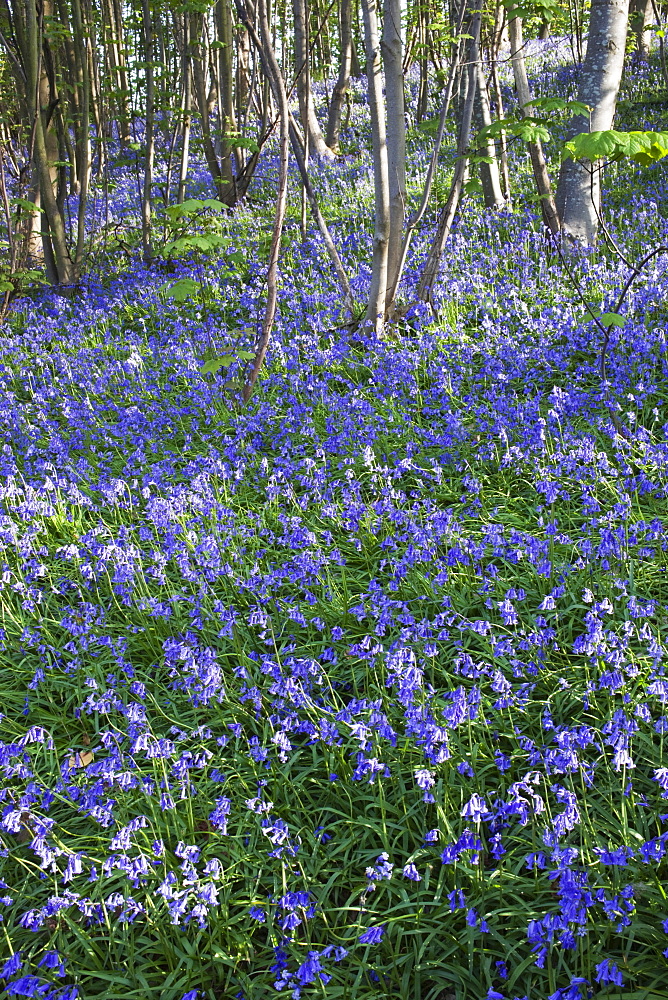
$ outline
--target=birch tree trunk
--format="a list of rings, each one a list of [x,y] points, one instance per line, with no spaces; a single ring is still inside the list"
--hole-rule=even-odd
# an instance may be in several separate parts
[[[584,132],[607,130],[612,127],[624,61],[628,16],[629,0],[592,0],[587,45],[578,91],[578,100],[591,107],[589,122],[584,116],[576,116],[570,123],[569,137]],[[600,184],[601,166],[589,162],[581,163],[567,158],[562,165],[556,197],[556,205],[562,221],[563,232],[572,240],[591,246],[596,241],[601,207]]]
[[[142,250],[143,261],[150,264],[152,257],[152,194],[155,147],[154,138],[155,110],[155,83],[153,59],[153,27],[150,0],[143,0],[142,10],[146,71],[145,135],[144,139],[145,151],[144,174],[141,204]]]
[[[388,247],[386,309],[390,309],[392,293],[396,287],[401,256],[406,199],[406,137],[404,103],[403,47],[401,11],[401,0],[383,0],[383,15],[382,47],[385,82],[387,117],[387,151],[390,227]]]
[[[366,64],[368,83],[368,100],[370,111],[373,153],[375,212],[375,224],[371,282],[366,317],[367,326],[378,335],[382,334],[385,316],[388,270],[388,253],[391,223],[388,160],[380,52],[380,43],[375,0],[361,0],[364,25]]]

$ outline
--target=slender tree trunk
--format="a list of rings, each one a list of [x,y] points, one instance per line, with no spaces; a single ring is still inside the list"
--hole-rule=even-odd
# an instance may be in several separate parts
[[[72,14],[74,43],[77,62],[77,74],[81,82],[81,92],[79,98],[79,112],[75,127],[77,173],[79,184],[79,197],[77,221],[77,235],[74,266],[76,278],[80,277],[83,264],[83,254],[85,234],[85,217],[90,177],[91,159],[90,130],[90,104],[91,92],[89,68],[89,49],[91,45],[91,29],[89,24],[84,25],[80,0],[72,0]]]
[[[227,205],[234,205],[236,198],[231,163],[229,145],[225,145],[225,154],[219,162],[212,136],[210,122],[210,111],[206,78],[207,62],[204,57],[202,37],[203,33],[203,19],[201,14],[191,13],[190,28],[191,62],[195,86],[195,92],[202,124],[202,141],[206,162],[219,199]]]
[[[26,67],[27,101],[33,103],[33,144],[32,155],[40,185],[41,201],[44,212],[41,219],[42,227],[42,244],[47,272],[50,282],[66,286],[76,282],[75,269],[68,250],[64,216],[53,189],[57,174],[55,163],[59,155],[59,144],[53,128],[53,114],[58,100],[45,67],[42,26],[38,21],[36,8],[33,3],[26,3],[24,63]],[[42,17],[50,15],[52,11],[50,4],[44,3],[41,10]]]
[[[635,45],[632,60],[635,67],[647,62],[649,57],[650,39],[649,27],[652,15],[651,0],[631,0],[629,12],[629,28],[635,34]]]
[[[334,151],[338,151],[342,109],[345,98],[349,88],[351,71],[352,49],[351,8],[351,0],[341,0],[339,40],[339,71],[330,104],[326,140],[328,147]]]
[[[311,150],[315,155],[329,159],[333,158],[334,154],[325,141],[316,116],[310,80],[307,70],[310,57],[308,42],[307,8],[305,0],[292,0],[294,20],[294,40],[295,72],[297,76],[297,89],[299,100],[301,121],[308,121],[308,140]]]
[[[427,36],[427,28],[425,22],[425,14],[422,2],[419,2],[417,8],[418,26],[417,24],[418,42],[420,46],[419,57],[419,81],[416,117],[418,122],[422,121],[428,111],[429,67]]]
[[[185,192],[189,163],[189,154],[192,113],[192,80],[190,54],[190,22],[187,12],[183,16],[183,44],[182,67],[183,91],[183,115],[181,151],[179,165],[179,178],[177,198],[177,203],[182,204],[185,198]]]
[[[378,335],[382,334],[385,316],[388,269],[388,253],[391,225],[388,159],[380,52],[380,43],[375,0],[361,0],[364,25],[366,65],[368,84],[368,99],[370,111],[373,153],[375,209],[375,224],[371,283],[366,316],[366,325]]]
[[[505,206],[509,211],[512,207],[509,166],[506,131],[502,131],[499,136],[500,152],[500,168],[502,192],[505,199]],[[497,60],[498,52],[493,52],[492,57],[492,78],[496,107],[496,112],[499,120],[503,120],[505,116]]]
[[[382,44],[387,112],[387,149],[390,221],[390,233],[388,247],[386,312],[393,303],[389,296],[397,284],[401,252],[406,201],[406,137],[404,99],[403,44],[400,0],[384,0]]]
[[[589,121],[582,116],[577,116],[570,122],[569,137],[584,132],[606,130],[612,128],[623,67],[627,27],[629,0],[592,0],[586,53],[578,90],[578,100],[591,107]],[[555,202],[562,221],[563,232],[570,238],[589,246],[596,241],[601,204],[600,189],[600,164],[582,163],[567,158],[562,164]]]
[[[436,171],[448,113],[450,106],[458,66],[461,60],[461,40],[453,45],[453,52],[445,91],[441,108],[436,136],[419,206],[416,212],[412,214],[407,225],[402,243],[400,259],[393,285],[388,293],[389,300],[394,303],[414,231],[424,215],[428,204]],[[461,32],[462,21],[460,20],[457,27],[457,34]],[[462,7],[461,18],[465,15]]]
[[[418,284],[418,298],[431,304],[433,297],[433,287],[436,281],[444,248],[457,211],[466,174],[469,154],[469,144],[478,79],[479,45],[481,18],[479,11],[474,13],[468,31],[471,38],[468,52],[467,85],[466,95],[462,107],[458,144],[458,152],[451,189],[446,203],[439,217],[437,230]]]
[[[283,227],[287,203],[289,137],[288,102],[280,71],[274,55],[265,0],[257,0],[257,13],[262,53],[269,70],[271,85],[279,111],[280,134],[279,139],[279,170],[276,205],[267,278],[267,299],[263,323],[252,367],[243,389],[243,399],[246,403],[252,394],[254,385],[265,358],[276,314],[278,283],[278,265]],[[235,0],[238,14],[247,29],[249,40],[252,27],[245,0]]]
[[[131,135],[130,123],[131,109],[129,81],[128,77],[125,54],[125,40],[123,22],[122,0],[109,0],[111,21],[115,48],[116,64],[116,77],[118,92],[119,134],[122,144],[126,145],[130,141]]]
[[[556,235],[560,230],[560,222],[555,203],[546,162],[540,140],[528,143],[528,146],[537,192],[541,200],[541,207],[544,223],[552,235]],[[518,17],[510,19],[509,26],[512,65],[518,100],[524,116],[529,117],[534,113],[530,102],[532,98],[528,80],[524,58],[522,28],[522,20]]]
[[[150,0],[143,0],[142,5],[144,45],[146,70],[145,121],[145,135],[144,139],[145,153],[144,172],[141,205],[142,241],[142,253],[144,262],[149,264],[152,259],[152,193],[155,145],[154,140],[155,100],[155,89],[153,59],[153,29]]]
[[[505,201],[501,186],[495,143],[493,139],[488,139],[483,148],[482,152],[492,162],[481,162],[479,166],[485,206],[489,208],[497,210],[504,207]],[[489,126],[492,122],[488,91],[480,53],[476,68],[478,84],[478,115],[483,126]]]

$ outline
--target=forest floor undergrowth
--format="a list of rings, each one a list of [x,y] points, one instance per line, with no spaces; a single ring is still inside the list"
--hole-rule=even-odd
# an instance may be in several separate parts
[[[268,157],[247,204],[230,216],[199,219],[225,241],[217,259],[188,255],[146,268],[117,236],[100,237],[94,274],[74,300],[45,293],[16,303],[0,342],[0,801],[0,951],[6,996],[261,1000],[271,996],[420,1000],[566,1000],[596,996],[668,1000],[668,795],[666,637],[668,618],[668,255],[657,255],[630,288],[607,352],[608,387],[600,379],[601,336],[581,304],[609,310],[630,271],[606,244],[569,256],[579,292],[544,237],[529,194],[524,151],[510,150],[520,180],[514,210],[489,214],[472,195],[447,246],[434,316],[416,308],[382,340],[352,340],[319,235],[300,236],[298,207],[289,216],[275,338],[251,402],[236,404],[239,363],[205,374],[206,361],[250,349],[263,302],[274,162]],[[359,301],[369,280],[372,183],[364,106],[356,102],[339,163],[312,168]],[[611,236],[633,261],[668,239],[667,169],[619,165],[608,170],[604,211]],[[626,127],[653,125],[666,110],[643,101],[643,79],[627,84]],[[573,74],[547,60],[532,84],[572,96]],[[404,295],[410,299],[435,221],[432,212],[409,260]],[[413,195],[427,163],[429,130],[410,130]],[[133,177],[127,164],[116,172],[111,208],[126,222]],[[610,405],[630,435],[615,433]],[[208,196],[203,178],[190,194]]]

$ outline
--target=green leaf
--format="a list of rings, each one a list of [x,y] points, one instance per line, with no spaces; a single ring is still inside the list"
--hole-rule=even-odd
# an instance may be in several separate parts
[[[605,158],[614,161],[629,158],[644,166],[648,166],[668,155],[668,133],[664,132],[639,131],[623,132],[611,130],[581,133],[563,145],[563,158],[581,159],[594,161]]]
[[[4,279],[0,279],[0,294],[9,291],[13,291],[15,287],[13,283],[9,281]]]
[[[482,128],[477,135],[477,139],[480,144],[490,138],[495,138],[503,132],[513,136],[525,142],[550,141],[550,133],[544,121],[536,118],[527,117],[519,121],[512,118],[501,118]]]
[[[199,283],[190,278],[182,278],[173,285],[164,285],[160,287],[159,291],[163,291],[166,297],[172,299],[177,302],[184,302],[194,297],[201,291],[201,287]]]
[[[222,368],[227,368],[234,362],[235,358],[233,355],[228,355],[213,359],[206,362],[201,369],[201,374],[216,373]]]
[[[11,200],[13,204],[24,208],[31,212],[37,212],[44,213],[45,210],[31,201],[20,197],[12,198]]]
[[[214,210],[218,212],[223,212],[227,210],[227,206],[221,201],[217,199],[213,198],[208,198],[203,200],[202,205],[203,208],[208,208]]]
[[[522,107],[532,107],[546,112],[559,111],[568,111],[575,115],[588,116],[591,109],[589,105],[575,100],[567,100],[555,97],[538,97]]]
[[[626,322],[626,318],[621,316],[617,313],[611,312],[607,312],[602,314],[598,317],[599,321],[603,326],[608,327],[614,326],[619,327],[623,327]]]
[[[246,351],[241,350],[232,355],[224,355],[220,357],[212,359],[206,362],[201,369],[202,374],[212,373],[215,374],[222,368],[229,368],[235,360],[252,360],[256,357],[254,352]]]

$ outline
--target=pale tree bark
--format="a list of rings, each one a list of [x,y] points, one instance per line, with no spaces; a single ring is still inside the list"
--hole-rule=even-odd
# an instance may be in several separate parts
[[[378,335],[382,334],[385,316],[388,269],[388,253],[391,223],[388,159],[380,52],[380,43],[375,0],[361,0],[364,25],[366,65],[368,84],[368,100],[370,111],[373,153],[375,220],[371,282],[366,317],[366,325]]]
[[[276,313],[278,288],[278,265],[283,227],[287,204],[289,133],[288,101],[282,77],[274,53],[265,0],[257,0],[256,8],[260,35],[259,42],[263,59],[268,70],[269,80],[279,112],[279,169],[276,204],[267,278],[267,298],[264,318],[253,362],[242,392],[244,403],[249,400],[259,373],[267,353]],[[254,32],[246,0],[234,0],[238,15],[246,29],[249,41]]]
[[[352,50],[351,0],[341,0],[339,31],[339,68],[338,77],[332,93],[329,111],[326,140],[327,146],[335,152],[338,151],[342,109],[345,98],[349,88],[351,72]]]
[[[607,130],[612,127],[616,108],[616,102],[623,69],[628,18],[629,0],[592,0],[587,45],[578,91],[578,100],[591,107],[589,121],[583,116],[576,116],[570,123],[569,138],[580,133]],[[598,230],[601,202],[600,182],[601,168],[599,164],[582,163],[567,158],[562,164],[555,202],[562,221],[562,228],[565,235],[588,246],[595,242]]]
[[[390,228],[388,247],[386,305],[386,312],[392,304],[392,293],[396,287],[400,266],[406,199],[406,139],[404,97],[403,46],[401,12],[401,0],[383,0],[383,15],[382,48],[385,83],[387,118],[387,149]]]
[[[342,292],[346,308],[352,322],[355,310],[352,292],[346,273],[326,222],[320,209],[317,197],[309,179],[306,158],[306,151],[295,120],[289,109],[286,86],[273,44],[258,36],[254,28],[250,27],[249,32],[261,61],[265,75],[269,81],[277,103],[280,118],[288,121],[290,142],[302,180],[303,188],[314,218],[323,238]]]
[[[190,19],[186,12],[183,16],[182,84],[183,88],[182,106],[183,116],[181,150],[179,165],[179,179],[177,197],[177,204],[182,204],[185,198],[185,189],[189,165],[190,137],[192,118],[192,81],[190,51]]]
[[[541,143],[539,139],[527,144],[538,194],[541,200],[541,209],[544,223],[552,235],[556,235],[560,230],[560,222],[555,203],[548,171]],[[524,58],[522,22],[518,16],[510,20],[509,27],[512,66],[518,99],[524,117],[532,117],[534,109],[531,105],[532,96],[528,81]]]
[[[389,302],[394,303],[412,238],[416,228],[423,217],[428,204],[438,163],[438,159],[443,139],[447,117],[451,102],[457,73],[462,56],[463,46],[461,39],[453,45],[453,51],[449,68],[448,78],[441,107],[437,131],[419,205],[416,211],[411,214],[403,237],[399,264],[394,279],[394,283],[388,291]],[[455,34],[459,35],[462,27],[465,9],[461,6]]]
[[[501,186],[498,162],[494,139],[486,139],[482,152],[492,162],[480,162],[479,167],[485,207],[497,210],[503,208],[505,204],[505,200]],[[478,88],[478,115],[484,127],[491,125],[492,121],[488,90],[482,60],[479,52],[476,69]]]
[[[206,162],[219,199],[227,205],[234,205],[236,197],[229,146],[225,145],[224,154],[219,161],[211,130],[209,92],[207,88],[207,75],[208,61],[205,57],[204,32],[203,17],[201,13],[190,13],[190,40],[191,62],[195,88],[195,94],[202,124],[202,141]]]
[[[468,165],[470,137],[474,106],[478,83],[479,44],[481,23],[480,11],[476,11],[473,15],[467,31],[470,37],[466,78],[466,93],[462,106],[458,141],[457,158],[449,196],[439,216],[437,230],[419,280],[417,292],[419,299],[433,305],[433,287],[437,278],[441,259],[458,207]]]
[[[295,71],[297,78],[297,90],[299,99],[301,120],[308,123],[308,146],[314,155],[330,159],[334,158],[334,154],[325,141],[315,111],[310,79],[307,69],[310,57],[308,42],[307,20],[308,14],[305,0],[292,0],[294,23],[294,43]]]
[[[141,203],[142,253],[145,264],[152,260],[152,197],[155,145],[154,137],[155,115],[155,81],[153,61],[153,25],[150,0],[142,0],[142,22],[145,57],[146,89],[145,100],[144,173]]]

